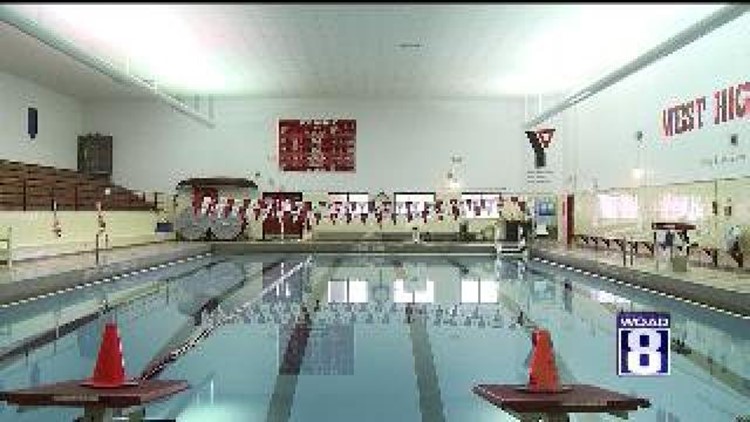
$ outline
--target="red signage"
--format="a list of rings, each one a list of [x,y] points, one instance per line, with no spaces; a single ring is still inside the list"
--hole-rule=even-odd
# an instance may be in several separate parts
[[[712,120],[714,125],[750,116],[750,81],[718,90],[713,93],[713,102],[708,105],[706,95],[667,108],[662,111],[661,121],[663,137],[668,138],[684,133],[699,129]]]
[[[351,172],[355,170],[356,120],[279,120],[278,131],[278,150],[279,164],[282,171],[334,171]]]

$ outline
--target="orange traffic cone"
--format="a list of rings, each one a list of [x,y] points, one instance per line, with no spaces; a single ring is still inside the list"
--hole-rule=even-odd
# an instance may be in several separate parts
[[[549,393],[555,393],[569,390],[560,385],[554,357],[554,353],[549,331],[542,329],[537,329],[532,334],[532,342],[533,348],[529,371],[529,380],[525,390],[530,392]]]
[[[82,385],[97,388],[116,388],[137,385],[137,382],[125,380],[125,368],[122,347],[117,327],[115,323],[110,322],[105,325],[102,342],[99,351],[97,361],[92,378],[83,382]]]

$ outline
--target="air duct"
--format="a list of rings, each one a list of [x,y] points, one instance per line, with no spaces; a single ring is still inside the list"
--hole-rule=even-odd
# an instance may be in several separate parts
[[[60,38],[50,31],[43,28],[34,21],[29,19],[5,5],[0,5],[0,21],[12,26],[24,33],[83,64],[109,77],[119,84],[129,84],[144,89],[174,109],[210,127],[214,127],[216,122],[210,117],[202,114],[191,108],[176,98],[162,91],[155,85],[127,72],[121,70],[109,63],[88,53],[70,42]]]
[[[750,9],[750,4],[736,4],[726,6],[710,15],[650,50],[629,63],[605,76],[599,80],[568,97],[558,104],[552,107],[525,123],[525,128],[530,129],[602,90],[618,82],[628,76],[663,58],[740,16]]]

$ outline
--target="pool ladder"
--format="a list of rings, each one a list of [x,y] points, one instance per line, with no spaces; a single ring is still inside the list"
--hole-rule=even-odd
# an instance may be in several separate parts
[[[100,262],[100,238],[102,234],[104,235],[105,243],[105,249],[109,249],[109,242],[108,233],[102,231],[98,231],[96,234],[95,239],[95,257],[96,265],[99,266]]]

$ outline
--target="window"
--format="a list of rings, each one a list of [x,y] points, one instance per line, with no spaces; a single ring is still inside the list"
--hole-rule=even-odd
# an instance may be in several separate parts
[[[704,216],[703,208],[700,197],[688,195],[675,195],[668,193],[661,197],[659,204],[659,215],[663,221],[686,221],[695,222],[701,220]]]
[[[636,195],[624,194],[599,194],[598,197],[600,217],[603,219],[638,219],[638,201]]]
[[[461,303],[498,303],[499,295],[499,282],[492,280],[466,279],[461,279]]]
[[[331,203],[341,202],[342,203],[348,202],[348,194],[346,193],[329,193],[329,198],[328,202]]]
[[[399,215],[407,215],[407,208],[406,206],[407,202],[412,203],[409,209],[412,213],[412,215],[419,214],[427,207],[432,207],[435,203],[435,193],[395,193],[395,213]]]
[[[499,209],[499,200],[500,194],[496,193],[465,193],[461,195],[461,201],[460,206],[463,214],[468,218],[497,218],[500,216]],[[478,216],[476,212],[476,208],[480,208]],[[470,206],[466,201],[471,201]],[[484,201],[484,206],[482,206],[482,201]]]
[[[348,198],[352,211],[353,215],[358,216],[361,214],[369,214],[369,194],[365,193],[349,193]]]
[[[369,194],[365,193],[329,193],[329,204],[334,204],[338,202],[342,204],[342,206],[347,206],[349,210],[351,210],[353,216],[358,216],[361,214],[367,214],[369,211]],[[338,210],[341,214],[346,212],[346,208]]]

